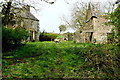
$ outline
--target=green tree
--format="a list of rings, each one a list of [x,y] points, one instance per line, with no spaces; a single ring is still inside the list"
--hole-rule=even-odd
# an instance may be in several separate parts
[[[65,25],[60,25],[59,27],[60,33],[66,31],[67,29]]]
[[[114,30],[113,30],[115,34],[114,37],[114,38],[118,40],[119,43],[120,41],[120,5],[118,5],[118,7],[114,10],[115,11],[110,14],[110,18],[112,25],[116,25],[115,26]]]

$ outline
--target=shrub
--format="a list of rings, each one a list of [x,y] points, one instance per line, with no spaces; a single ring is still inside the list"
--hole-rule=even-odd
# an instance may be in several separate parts
[[[84,74],[89,75],[87,76],[92,77],[91,73],[92,75],[93,73],[94,77],[98,78],[102,77],[103,78],[114,78],[114,79],[119,77],[119,72],[118,61],[117,61],[118,59],[117,54],[119,53],[117,48],[114,46],[113,48],[113,45],[108,45],[104,47],[106,48],[102,48],[105,46],[101,46],[98,45],[94,46],[90,48],[87,49],[87,52],[88,53],[84,52],[84,58],[85,59],[84,66],[82,66],[84,71]]]
[[[60,35],[55,38],[59,39],[64,38],[64,36],[62,35]]]
[[[116,43],[117,41],[119,46],[120,44],[120,37],[119,39],[120,35],[120,25],[119,27],[120,23],[120,5],[118,5],[118,7],[114,10],[115,11],[110,14],[110,18],[112,25],[114,25],[115,26],[114,31],[114,35],[115,33],[114,38],[117,39]]]
[[[26,30],[20,27],[14,28],[16,29],[11,28],[7,28],[3,27],[2,30],[2,41],[3,49],[6,49],[9,44],[9,46],[14,45],[21,44],[22,41],[27,39],[29,34],[28,33]]]

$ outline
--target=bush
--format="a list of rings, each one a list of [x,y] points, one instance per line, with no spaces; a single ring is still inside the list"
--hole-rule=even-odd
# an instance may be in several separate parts
[[[114,10],[115,11],[110,14],[110,18],[112,25],[114,25],[115,26],[114,31],[115,35],[114,36],[115,40],[116,38],[119,46],[120,40],[119,36],[120,38],[120,5],[118,5],[118,7]]]
[[[81,71],[85,73],[82,73],[88,75],[88,77],[92,77],[93,74],[95,79],[95,77],[98,78],[102,78],[100,77],[105,78],[111,78],[109,79],[113,78],[115,79],[119,77],[119,72],[118,61],[116,60],[120,59],[116,56],[119,54],[117,47],[116,47],[112,45],[108,45],[104,46],[106,45],[100,46],[101,45],[98,45],[94,46],[90,48],[87,49],[87,52],[84,52],[84,60],[85,58],[84,66],[82,66],[83,70],[82,68],[83,71]]]
[[[6,49],[8,46],[9,44],[9,46],[14,45],[21,44],[22,41],[27,39],[29,35],[28,36],[28,32],[24,29],[20,27],[14,28],[16,29],[11,28],[7,28],[3,27],[2,30],[2,41],[3,49]]]
[[[60,35],[55,38],[59,39],[64,38],[64,36],[62,35]]]
[[[58,35],[59,34],[53,33],[41,32],[40,35],[39,40],[42,41],[53,41]]]

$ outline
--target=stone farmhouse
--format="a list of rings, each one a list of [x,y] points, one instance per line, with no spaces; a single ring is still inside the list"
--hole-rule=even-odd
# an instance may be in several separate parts
[[[13,22],[14,20],[14,25],[11,26],[13,27],[19,27],[19,26],[24,28],[29,31],[30,35],[28,39],[28,41],[38,41],[39,39],[39,21],[30,11],[30,6],[26,5],[21,8],[16,8],[12,9],[14,10],[14,15],[15,13],[14,17]]]
[[[110,26],[105,25],[105,23],[106,23],[110,20],[106,19],[106,16],[105,15],[93,16],[92,11],[92,9],[90,5],[89,5],[86,17],[87,19],[85,25],[78,30],[74,33],[74,41],[78,43],[103,43],[101,44],[106,43],[107,43],[111,41],[111,40],[108,36],[112,35],[111,31],[114,26],[108,25]]]

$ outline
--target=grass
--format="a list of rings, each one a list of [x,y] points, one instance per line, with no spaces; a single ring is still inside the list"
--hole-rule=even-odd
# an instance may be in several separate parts
[[[99,77],[104,78],[104,77],[106,78],[114,74],[118,76],[119,71],[115,71],[115,70],[119,69],[115,67],[112,65],[116,65],[116,62],[115,62],[112,60],[117,58],[116,57],[115,55],[119,52],[117,46],[109,45],[91,44],[83,43],[79,44],[71,42],[64,42],[56,44],[57,43],[51,42],[29,42],[24,46],[20,47],[14,51],[3,53],[3,78],[86,78],[84,77],[90,78]],[[113,73],[111,73],[113,71],[108,72],[111,74],[106,74],[108,73],[102,70],[110,71],[109,70],[111,69],[115,72]],[[98,66],[99,63],[100,65],[102,61],[103,62],[102,67]],[[107,63],[106,58],[109,62],[111,60],[114,62],[109,63]],[[114,79],[117,76],[113,76]],[[99,70],[98,69],[98,68],[103,68]],[[108,67],[108,64],[109,64],[110,67]],[[117,69],[113,69],[111,68],[115,68]],[[96,59],[97,56],[97,61]]]

